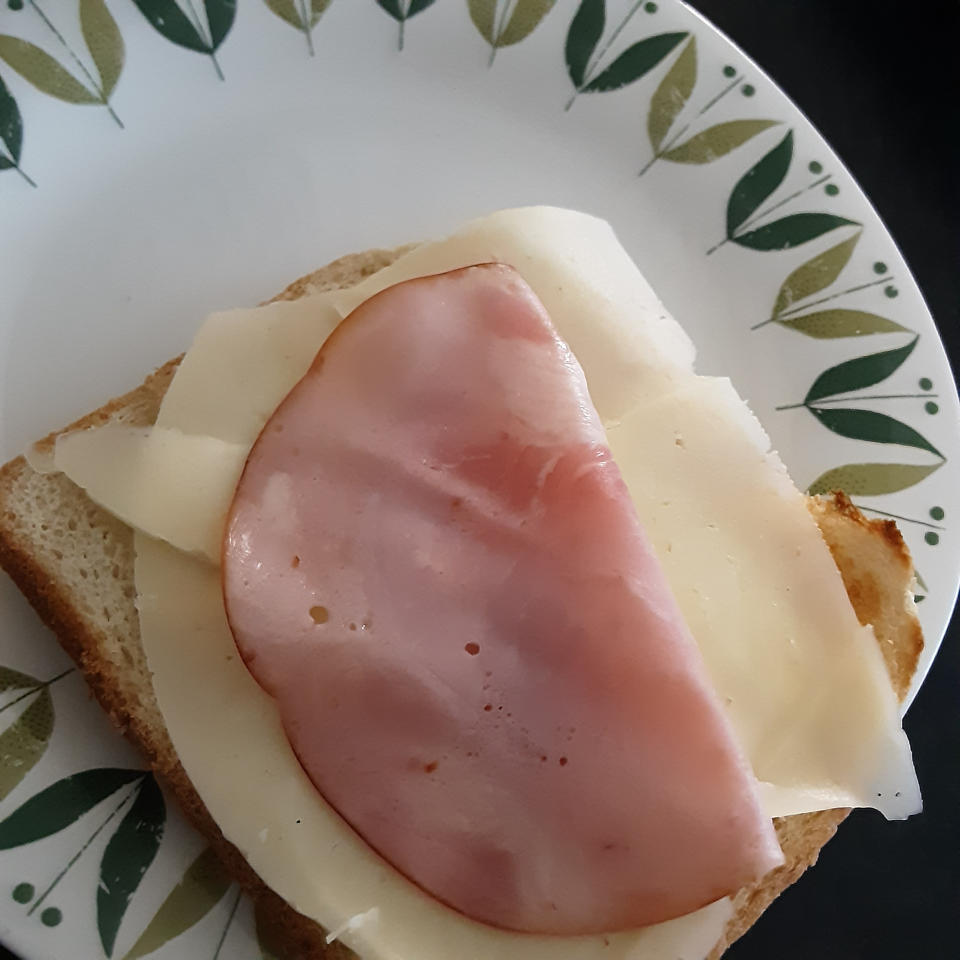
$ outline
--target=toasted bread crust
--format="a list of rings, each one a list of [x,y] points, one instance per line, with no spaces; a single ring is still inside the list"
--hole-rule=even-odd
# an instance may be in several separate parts
[[[323,928],[294,910],[260,881],[238,850],[225,839],[184,772],[166,730],[146,674],[131,684],[129,665],[105,655],[111,631],[79,607],[77,588],[61,575],[56,554],[37,549],[39,535],[24,516],[24,492],[33,486],[68,485],[63,493],[101,536],[114,562],[114,577],[124,584],[128,635],[121,642],[139,647],[139,628],[134,605],[132,531],[94,504],[60,474],[38,475],[22,456],[0,468],[0,563],[85,675],[93,693],[119,729],[133,742],[232,875],[254,898],[259,922],[276,948],[289,958],[345,960],[354,953],[337,942],[327,946]],[[904,696],[922,647],[922,635],[912,607],[905,599],[913,576],[912,561],[893,523],[866,519],[842,493],[830,498],[813,498],[808,502],[836,561],[859,619],[874,626],[895,690]],[[849,810],[831,810],[779,819],[775,826],[787,863],[734,897],[735,913],[708,960],[715,960],[751,925],[776,896],[812,865]],[[38,442],[37,449],[49,453],[60,433],[115,422],[143,425],[152,424],[181,358],[175,358],[160,368],[139,387]],[[291,284],[272,300],[290,300],[329,289],[351,285],[387,265],[408,248],[391,251],[376,250],[344,257]]]

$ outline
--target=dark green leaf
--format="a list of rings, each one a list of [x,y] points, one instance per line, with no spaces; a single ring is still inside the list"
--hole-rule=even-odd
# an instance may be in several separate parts
[[[765,251],[789,249],[803,244],[841,226],[860,226],[857,222],[830,214],[820,213],[799,213],[787,216],[768,224],[732,238],[737,244],[751,249]]]
[[[211,53],[210,47],[174,0],[132,0],[138,8],[156,30],[168,40],[182,47],[201,53]]]
[[[663,158],[672,162],[699,164],[711,163],[727,154],[760,133],[779,123],[779,121],[757,119],[759,120],[738,120],[721,123],[710,127],[691,137],[686,141],[663,154]]]
[[[812,495],[829,493],[841,489],[850,496],[875,496],[897,492],[917,484],[942,466],[942,462],[930,466],[887,463],[868,463],[850,464],[828,470],[811,483],[806,492]]]
[[[881,443],[902,445],[923,449],[942,458],[942,454],[919,433],[915,429],[888,415],[863,409],[832,408],[810,408],[815,417],[830,430],[838,435],[854,439]]]
[[[657,35],[638,41],[629,47],[607,68],[584,87],[584,92],[605,92],[618,89],[639,79],[656,66],[681,42],[689,35],[684,32],[676,32]]]
[[[85,771],[59,780],[28,800],[0,823],[0,850],[10,849],[51,835],[70,825],[107,797],[123,786],[145,775],[143,771],[108,768],[100,768]]]
[[[647,119],[647,131],[654,153],[658,151],[676,117],[683,109],[695,86],[697,74],[696,38],[692,36],[653,94]]]
[[[783,140],[755,164],[736,184],[728,201],[726,217],[727,238],[732,238],[735,232],[782,183],[789,169],[793,153],[793,130],[787,132]]]
[[[0,171],[10,169],[12,169],[16,166],[13,161],[8,158],[7,156],[0,154]]]
[[[0,800],[4,799],[22,780],[46,751],[54,725],[54,715],[52,699],[48,689],[44,688],[38,692],[34,700],[9,727],[0,734]]]
[[[401,0],[376,0],[379,6],[398,22],[402,22],[419,13],[433,4],[436,0],[411,0],[405,11]]]
[[[41,91],[60,100],[75,104],[87,104],[100,103],[99,97],[92,93],[56,60],[42,49],[27,41],[7,35],[0,35],[0,58],[25,79]]]
[[[80,0],[80,21],[85,42],[98,71],[105,100],[109,98],[113,92],[121,74],[125,57],[125,49],[124,42],[116,23],[103,0]]]
[[[817,339],[828,339],[868,335],[893,332],[909,332],[908,329],[888,319],[872,313],[849,309],[830,309],[777,320],[784,327]]]
[[[21,115],[16,101],[9,92],[1,77],[0,80],[0,139],[8,150],[13,162],[8,166],[14,166],[19,163],[21,152],[23,131]],[[8,668],[0,668],[0,691],[7,688],[3,686],[3,672]],[[9,671],[10,675],[15,672]]]
[[[582,0],[568,30],[565,46],[565,58],[569,76],[574,86],[579,90],[584,84],[587,65],[603,33],[605,25],[605,0]]]
[[[220,46],[232,27],[236,14],[236,0],[203,0],[211,37],[213,50],[217,50]]]
[[[30,676],[7,667],[0,667],[0,694],[9,690],[19,690],[32,688],[40,685],[40,681]]]
[[[555,4],[555,0],[517,0],[506,26],[497,39],[495,46],[500,47],[510,46],[520,42],[530,35]]]
[[[864,388],[881,382],[898,369],[912,352],[919,338],[915,337],[909,343],[902,347],[849,360],[828,369],[817,378],[806,395],[804,402],[808,404],[827,397]]]
[[[792,305],[830,286],[838,277],[848,262],[862,234],[862,230],[842,242],[817,255],[797,268],[789,275],[780,288],[773,310],[773,317],[777,316]]]
[[[112,956],[117,934],[128,905],[142,878],[155,856],[164,832],[166,812],[163,796],[152,775],[147,775],[142,782],[137,796],[105,848],[100,867],[100,881],[97,891],[97,922],[100,939],[107,957]]]
[[[232,882],[211,848],[206,848],[188,868],[179,883],[172,890],[129,952],[124,956],[123,960],[135,960],[155,951],[199,922],[224,897]]]

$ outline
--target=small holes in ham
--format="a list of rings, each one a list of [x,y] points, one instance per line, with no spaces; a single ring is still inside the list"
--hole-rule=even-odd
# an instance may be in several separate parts
[[[297,555],[293,555],[291,562],[291,568],[296,569],[300,564],[300,557]]]
[[[320,605],[311,606],[309,613],[314,622],[319,625],[327,623],[329,619],[329,612],[326,607]]]
[[[472,656],[478,655],[480,651],[480,648],[478,644],[474,642],[468,642],[464,648],[466,652]]]

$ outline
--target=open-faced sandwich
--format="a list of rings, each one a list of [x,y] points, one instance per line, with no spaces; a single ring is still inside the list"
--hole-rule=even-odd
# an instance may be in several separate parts
[[[851,806],[870,806],[895,819],[919,810],[920,796],[898,710],[922,644],[910,590],[913,566],[893,523],[865,520],[844,496],[808,499],[797,491],[759,424],[728,380],[696,375],[693,348],[604,222],[569,210],[534,208],[496,212],[435,243],[348,256],[301,280],[265,306],[212,315],[184,356],[159,369],[140,387],[36,445],[0,473],[0,561],[84,671],[95,693],[279,930],[293,957],[340,956],[348,947],[367,960],[702,960],[719,956],[812,861]]]

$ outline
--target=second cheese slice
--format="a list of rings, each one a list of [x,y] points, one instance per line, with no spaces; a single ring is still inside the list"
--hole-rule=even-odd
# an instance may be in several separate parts
[[[321,793],[377,851],[420,886],[468,916],[510,930],[570,934],[620,930],[678,917],[742,887],[783,861],[770,822],[761,811],[757,788],[631,504],[577,362],[528,286],[510,267],[490,264],[399,284],[363,304],[331,335],[304,378],[272,416],[251,453],[228,522],[222,571],[227,612],[241,653],[258,682],[276,699],[290,743]]]

